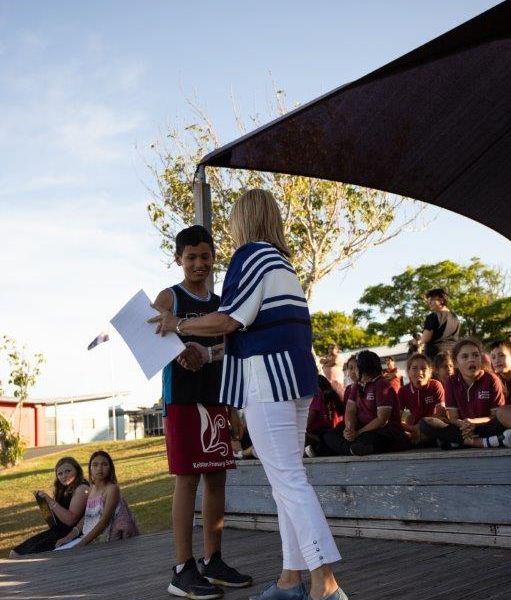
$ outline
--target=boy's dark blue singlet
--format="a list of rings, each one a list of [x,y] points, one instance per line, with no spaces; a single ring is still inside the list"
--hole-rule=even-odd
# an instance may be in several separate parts
[[[199,403],[206,405],[218,405],[221,382],[222,362],[218,361],[207,363],[198,371],[195,372],[182,368],[175,359],[163,369],[163,414],[166,415],[166,405],[171,404],[189,405]],[[220,297],[211,293],[208,299],[202,299],[187,292],[180,284],[171,287],[174,295],[174,314],[179,318],[193,318],[216,311],[220,304]],[[184,343],[191,341],[197,342],[204,346],[214,346],[223,342],[223,337],[208,337],[184,336],[180,338]]]

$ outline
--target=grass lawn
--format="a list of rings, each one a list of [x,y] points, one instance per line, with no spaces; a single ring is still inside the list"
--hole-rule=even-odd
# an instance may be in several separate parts
[[[0,558],[5,558],[11,548],[33,534],[43,530],[46,526],[32,494],[33,490],[42,489],[52,495],[54,476],[54,465],[60,457],[70,455],[80,462],[87,477],[87,461],[94,450],[103,449],[110,453],[114,462],[121,491],[135,515],[142,533],[161,531],[170,527],[170,504],[174,487],[174,478],[169,475],[163,437],[152,437],[134,441],[102,442],[79,445],[74,448],[53,454],[23,461],[20,465],[0,472]]]

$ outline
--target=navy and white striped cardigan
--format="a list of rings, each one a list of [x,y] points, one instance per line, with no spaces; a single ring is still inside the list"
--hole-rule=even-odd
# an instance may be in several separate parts
[[[245,406],[248,379],[255,377],[259,390],[259,401],[285,401],[311,396],[317,391],[317,372],[312,353],[312,338],[310,316],[304,294],[294,269],[286,258],[271,244],[264,242],[253,242],[240,247],[233,256],[225,278],[219,311],[228,314],[244,327],[226,336],[220,402],[239,408]]]

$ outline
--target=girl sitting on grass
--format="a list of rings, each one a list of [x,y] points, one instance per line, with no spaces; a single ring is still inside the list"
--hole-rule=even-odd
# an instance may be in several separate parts
[[[10,554],[10,558],[15,558],[24,555],[54,550],[57,540],[71,531],[73,527],[81,518],[84,513],[89,489],[88,483],[84,476],[82,468],[78,462],[72,457],[63,457],[55,464],[55,477],[53,498],[43,490],[38,490],[35,494],[46,501],[55,519],[55,523],[49,528],[29,538],[14,548]]]
[[[134,536],[138,534],[138,529],[132,516],[125,502],[121,496],[112,459],[107,452],[101,450],[93,453],[89,461],[89,478],[92,485],[88,498],[84,516],[76,526],[64,537],[58,540],[55,546],[57,550],[69,549],[75,546],[84,546],[94,541],[105,542]]]

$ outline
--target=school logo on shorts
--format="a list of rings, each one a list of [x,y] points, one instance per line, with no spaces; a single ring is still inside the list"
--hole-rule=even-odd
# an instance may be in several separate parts
[[[478,393],[478,399],[486,400],[490,399],[490,394],[489,390],[480,390]]]
[[[220,431],[227,426],[227,421],[225,416],[220,414],[213,419],[205,407],[200,403],[196,405],[200,415],[201,427],[200,438],[204,453],[218,453],[223,457],[227,456],[228,452],[228,446],[226,442],[221,441],[221,436]]]

